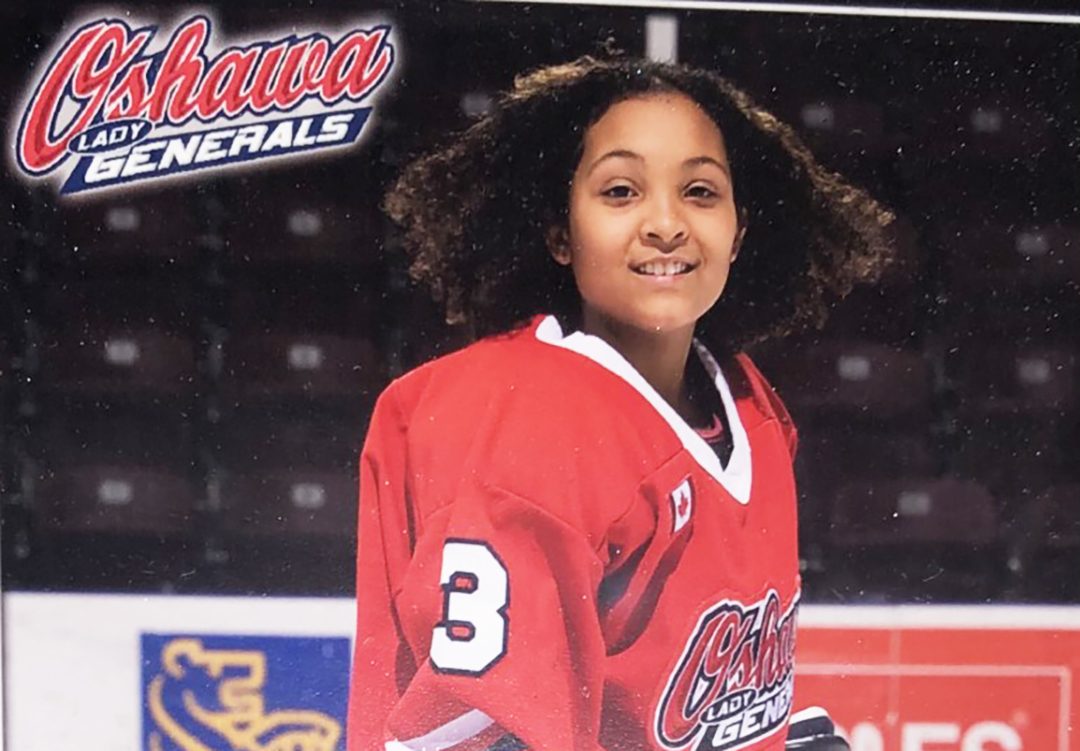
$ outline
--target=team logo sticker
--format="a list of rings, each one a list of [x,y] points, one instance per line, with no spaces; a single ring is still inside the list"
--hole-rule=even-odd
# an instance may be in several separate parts
[[[749,606],[735,600],[725,600],[712,607],[701,616],[662,694],[656,710],[654,731],[660,747],[675,750],[680,749],[732,751],[743,748],[783,729],[790,712],[793,695],[793,673],[797,601],[784,613],[777,594],[771,590],[765,598]]]
[[[204,636],[144,634],[141,639],[142,659],[143,751],[274,751],[293,748],[308,751],[339,751],[344,747],[343,732],[347,703],[350,646],[347,638]]]
[[[120,18],[97,18],[84,23],[62,41],[30,87],[16,118],[13,151],[18,169],[27,177],[56,180],[60,194],[70,195],[303,154],[350,147],[357,144],[372,112],[371,101],[393,71],[396,55],[389,23],[375,23],[329,35],[315,30],[260,38],[230,47],[214,37],[215,26],[209,15],[196,15],[180,21],[170,30],[154,25],[132,25]]]

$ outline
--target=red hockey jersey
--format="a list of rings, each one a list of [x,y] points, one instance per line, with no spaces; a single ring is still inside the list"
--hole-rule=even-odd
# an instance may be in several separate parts
[[[579,332],[564,335],[556,318],[538,316],[524,329],[487,339],[425,365],[394,381],[378,399],[361,459],[358,569],[358,616],[347,735],[349,751],[539,750],[781,750],[792,700],[795,623],[799,590],[793,457],[797,434],[782,404],[745,354],[719,364],[697,341],[694,349],[714,379],[730,424],[734,448],[727,465],[618,352],[600,338]]]

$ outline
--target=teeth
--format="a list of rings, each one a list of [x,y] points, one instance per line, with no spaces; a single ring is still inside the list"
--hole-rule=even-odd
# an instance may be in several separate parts
[[[690,265],[684,262],[678,261],[668,261],[666,262],[652,262],[644,264],[638,268],[638,272],[645,275],[660,276],[669,276],[684,273],[690,269]]]

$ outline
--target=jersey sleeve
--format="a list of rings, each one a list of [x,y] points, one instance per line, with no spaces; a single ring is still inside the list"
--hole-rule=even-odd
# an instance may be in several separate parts
[[[388,390],[379,397],[372,415],[360,459],[359,478],[358,540],[356,565],[357,619],[350,684],[346,737],[348,750],[382,749],[384,719],[398,699],[401,668],[398,664],[401,653],[398,623],[393,612],[390,579],[391,569],[402,564],[394,558],[396,546],[384,540],[384,529],[391,529],[400,524],[398,506],[404,511],[403,487],[393,479],[404,471],[404,424]]]
[[[452,499],[413,530],[407,514],[399,431],[382,429],[374,418],[361,462],[357,635],[350,697],[348,750],[353,751],[457,751],[529,749],[544,750],[598,749],[605,651],[595,600],[604,567],[587,536],[540,504],[467,473]]]

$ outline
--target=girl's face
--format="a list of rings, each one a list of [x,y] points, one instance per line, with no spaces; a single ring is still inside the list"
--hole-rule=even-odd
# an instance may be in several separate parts
[[[648,95],[623,101],[612,106],[585,134],[583,154],[574,174],[570,193],[568,234],[550,243],[556,261],[571,266],[582,298],[584,325],[602,320],[604,326],[628,327],[653,334],[687,330],[717,301],[726,283],[739,230],[731,174],[722,135],[713,120],[690,98],[676,93]]]

